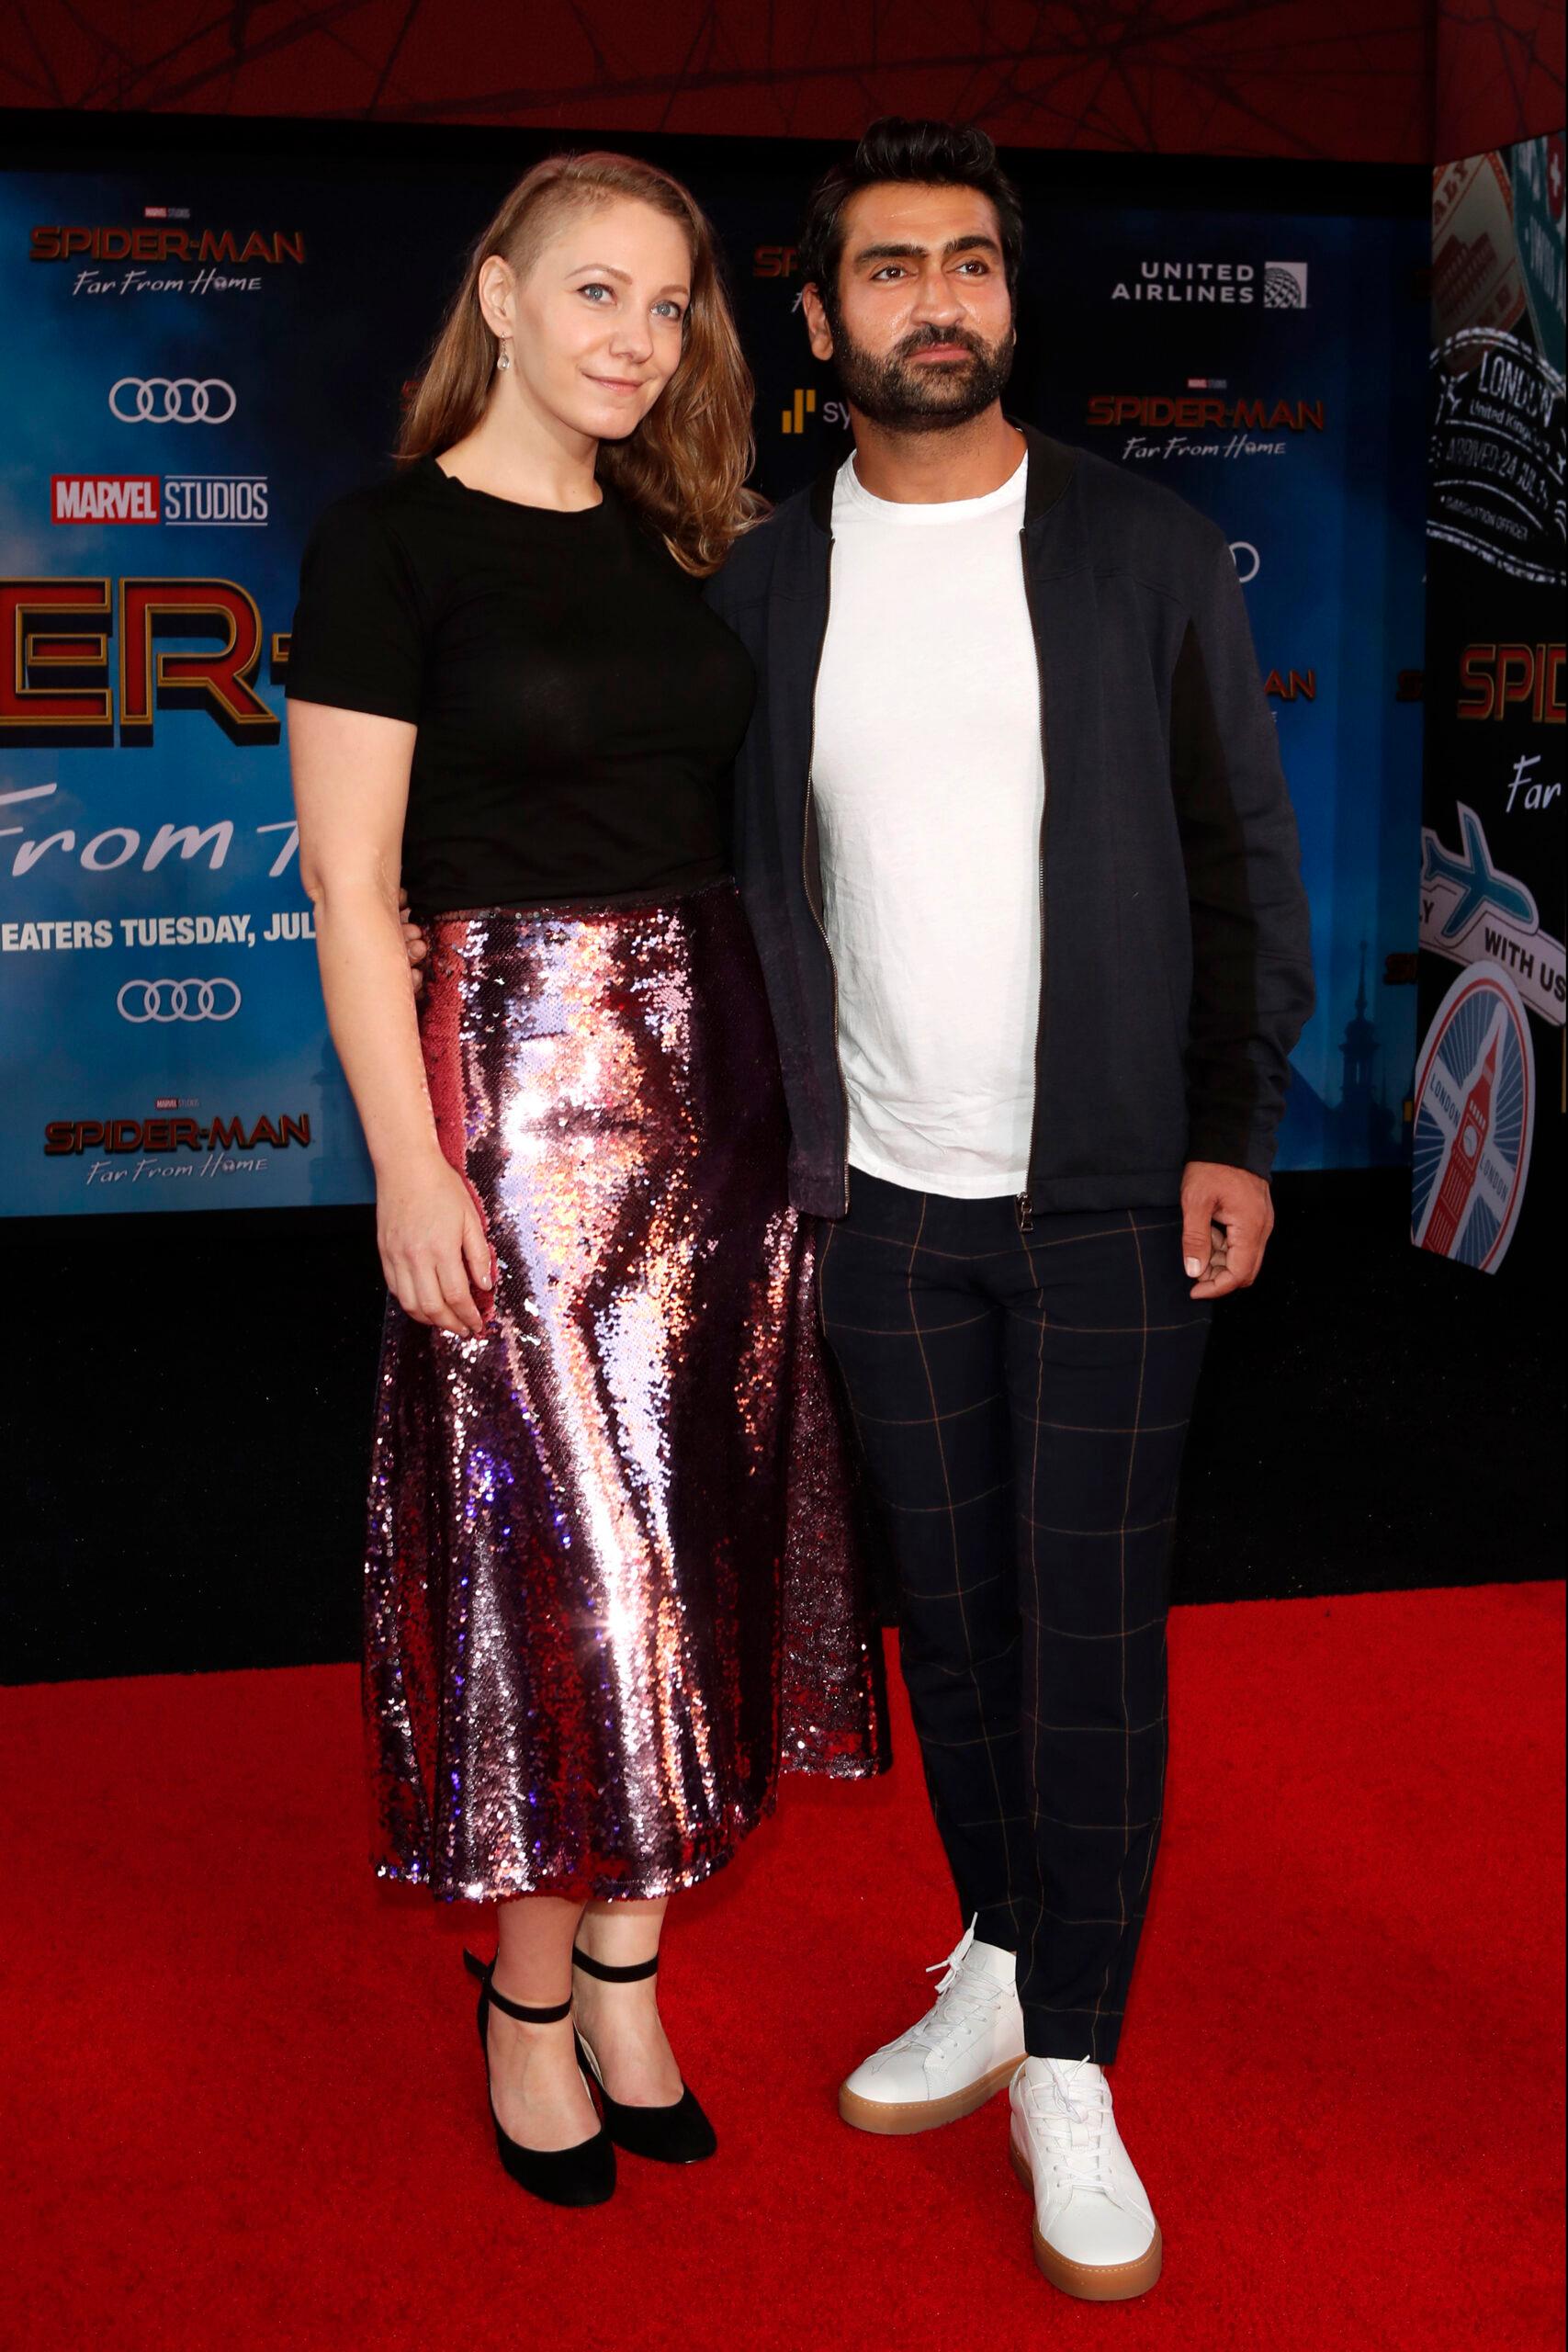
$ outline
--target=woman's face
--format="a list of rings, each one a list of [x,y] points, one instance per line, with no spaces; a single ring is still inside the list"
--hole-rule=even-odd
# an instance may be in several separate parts
[[[687,239],[676,222],[636,198],[614,198],[570,209],[520,279],[499,256],[487,259],[479,276],[481,304],[491,330],[511,339],[512,366],[497,382],[502,399],[522,398],[559,426],[596,440],[622,439],[637,427],[675,372],[682,353],[682,321],[690,300],[692,265]]]

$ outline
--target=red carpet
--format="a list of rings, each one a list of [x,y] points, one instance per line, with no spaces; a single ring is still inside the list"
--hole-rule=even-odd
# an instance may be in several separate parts
[[[832,2110],[838,2075],[914,2014],[956,1928],[906,1724],[897,1770],[873,1790],[795,1784],[734,1866],[678,1910],[666,1967],[665,2015],[724,2142],[715,2164],[674,2178],[625,2158],[616,2200],[599,2213],[559,2216],[525,2199],[494,2164],[459,1942],[487,1923],[378,1891],[364,1872],[354,1675],[328,1669],[27,1688],[4,1699],[15,1848],[1,2028],[13,2110],[0,2160],[8,2223],[0,2338],[28,2352],[183,2352],[183,2347],[706,2347],[982,2352],[1028,2342],[1248,2352],[1540,2347],[1561,2342],[1562,1588],[1530,1586],[1185,1609],[1172,1624],[1175,1736],[1166,1842],[1116,2081],[1119,2116],[1165,2226],[1166,2278],[1141,2305],[1076,2306],[1037,2278],[999,2102],[945,2132],[899,2143],[852,2135]]]

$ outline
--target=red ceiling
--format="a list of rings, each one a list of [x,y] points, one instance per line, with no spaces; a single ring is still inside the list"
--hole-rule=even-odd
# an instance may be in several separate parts
[[[575,129],[850,138],[876,112],[922,113],[981,120],[1003,144],[1425,163],[1563,126],[1562,0],[1107,0],[1034,6],[1024,0],[15,0],[0,57],[0,103],[18,107],[526,124]]]

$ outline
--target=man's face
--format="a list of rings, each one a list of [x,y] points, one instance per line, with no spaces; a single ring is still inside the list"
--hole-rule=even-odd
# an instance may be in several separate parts
[[[998,399],[1010,372],[1016,337],[996,213],[989,198],[968,187],[882,182],[854,194],[843,208],[843,247],[833,301],[824,305],[816,288],[807,288],[803,302],[815,356],[834,361],[848,400],[868,419],[893,431],[939,431],[969,422]]]

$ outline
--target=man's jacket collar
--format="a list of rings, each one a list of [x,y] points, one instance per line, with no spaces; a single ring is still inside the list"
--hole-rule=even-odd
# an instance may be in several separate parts
[[[1025,529],[1032,527],[1059,499],[1074,470],[1077,452],[1021,420],[1010,417],[1008,421],[1024,435],[1029,460],[1029,471],[1025,507]],[[812,522],[825,533],[830,530],[834,487],[843,460],[839,460],[820,471],[810,487],[809,510]]]

